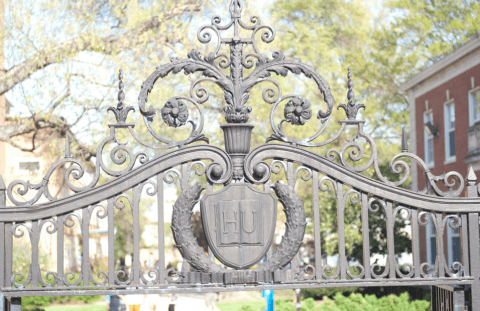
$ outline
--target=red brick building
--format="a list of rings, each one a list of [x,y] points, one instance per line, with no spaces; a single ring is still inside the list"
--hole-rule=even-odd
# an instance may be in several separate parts
[[[410,150],[423,159],[434,175],[440,175],[444,172],[457,171],[465,178],[469,165],[476,171],[480,171],[480,38],[475,38],[435,63],[407,81],[401,88],[408,95],[410,115]],[[459,261],[460,257],[459,251],[460,237],[458,230],[453,230],[447,226],[444,242],[447,246],[445,252],[446,258],[449,265],[454,261]],[[422,261],[433,264],[436,256],[434,227],[430,224],[421,232],[423,248],[427,250],[422,253]],[[412,163],[412,190],[416,191],[425,189],[426,179],[422,168]],[[441,190],[447,190],[440,182]]]

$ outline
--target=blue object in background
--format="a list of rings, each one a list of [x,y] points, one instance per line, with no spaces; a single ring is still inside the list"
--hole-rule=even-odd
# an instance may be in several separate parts
[[[109,310],[111,311],[115,311],[126,310],[126,307],[122,308],[121,301],[120,303],[120,299],[118,296],[114,295],[113,296],[107,295],[106,298],[107,301],[109,306]]]
[[[263,290],[262,293],[262,298],[265,298],[266,300],[266,305],[267,307],[265,311],[274,311],[274,291],[272,290]]]

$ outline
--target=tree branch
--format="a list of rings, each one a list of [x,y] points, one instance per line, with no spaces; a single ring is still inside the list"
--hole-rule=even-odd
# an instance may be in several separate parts
[[[54,63],[59,63],[69,56],[74,55],[83,51],[93,51],[105,54],[115,54],[127,48],[138,45],[144,42],[147,38],[141,38],[141,35],[150,30],[158,28],[161,24],[185,12],[200,11],[200,1],[194,0],[191,3],[174,8],[166,12],[160,20],[158,16],[153,17],[147,21],[121,34],[115,34],[102,38],[97,37],[89,34],[84,34],[74,39],[66,41],[52,48],[41,51],[17,65],[6,71],[5,75],[0,77],[0,95],[5,93],[21,82],[32,75],[34,72]]]
[[[65,137],[66,133],[68,132],[72,138],[72,140],[75,144],[72,149],[72,152],[80,156],[84,161],[88,161],[97,154],[96,153],[95,149],[82,143],[78,140],[73,132],[71,132],[70,127],[62,117],[54,117],[36,116],[34,122],[31,117],[21,118],[0,127],[0,141],[6,142],[14,147],[26,152],[32,152],[40,146],[35,143],[35,138],[37,137],[40,130],[50,131],[58,133],[60,137]],[[25,135],[33,133],[32,142],[32,147],[24,147],[12,141],[12,138],[19,136]]]

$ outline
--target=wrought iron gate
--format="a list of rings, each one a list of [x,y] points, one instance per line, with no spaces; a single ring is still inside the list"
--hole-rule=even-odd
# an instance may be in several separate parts
[[[390,168],[399,178],[391,182],[380,170],[376,143],[364,130],[365,121],[357,119],[357,112],[365,105],[354,103],[353,76],[348,72],[347,104],[337,105],[345,110],[346,119],[339,121],[339,131],[326,140],[319,139],[327,127],[334,108],[334,102],[328,84],[313,68],[297,59],[286,59],[281,51],[274,52],[272,59],[263,55],[256,44],[257,35],[267,44],[274,40],[276,32],[254,15],[247,24],[241,19],[242,5],[239,0],[232,0],[230,6],[231,20],[224,25],[218,16],[197,32],[200,42],[209,43],[215,34],[218,44],[215,51],[204,56],[194,49],[186,59],[172,59],[170,63],[160,66],[144,81],[139,97],[139,111],[149,132],[156,143],[145,142],[135,131],[136,124],[126,122],[134,108],[124,105],[123,78],[120,71],[118,106],[109,108],[118,122],[108,125],[109,135],[98,145],[95,170],[87,184],[80,182],[87,170],[80,161],[72,157],[67,136],[64,158],[53,165],[39,184],[16,180],[6,187],[0,182],[0,216],[0,303],[8,308],[19,299],[13,299],[4,305],[4,297],[110,294],[108,295],[231,291],[273,289],[359,286],[400,286],[429,285],[438,286],[435,303],[441,306],[440,298],[447,285],[467,291],[468,305],[475,310],[480,309],[479,193],[473,169],[466,178],[454,171],[435,177],[421,158],[408,151],[405,131],[402,136],[401,152],[390,161]],[[289,73],[305,75],[316,83],[326,108],[315,113],[320,126],[315,134],[303,140],[288,136],[283,126],[300,126],[313,121],[312,103],[297,95],[283,95],[280,84],[271,78],[271,74],[285,76]],[[156,198],[158,217],[158,267],[146,271],[140,261],[140,207],[145,197]],[[203,82],[215,83],[223,90],[226,103],[224,111],[227,124],[221,126],[225,139],[225,150],[208,145],[208,138],[202,133],[205,121],[202,105],[210,98]],[[338,263],[335,267],[322,262],[319,195],[328,192],[336,199],[338,246]],[[246,124],[253,109],[247,105],[252,88],[261,83],[270,83],[263,93],[264,102],[272,105],[270,119],[273,132],[265,144],[250,151],[250,142],[253,125]],[[159,79],[182,71],[186,74],[201,73],[204,77],[193,82],[188,96],[173,96],[160,110],[148,105],[148,96]],[[131,271],[116,270],[115,239],[115,212],[130,209],[133,222],[133,257]],[[171,226],[176,245],[184,260],[182,270],[167,269],[165,259],[164,207],[165,185],[177,182],[181,192],[174,205]],[[93,218],[108,219],[108,264],[105,270],[95,272],[90,262],[90,225]],[[360,210],[364,261],[349,269],[345,232],[347,207]],[[387,255],[385,264],[371,263],[369,217],[375,213],[384,220],[387,232]],[[83,238],[80,274],[65,270],[65,231],[78,224]],[[407,222],[412,242],[413,261],[399,268],[395,246],[394,227],[397,221]],[[39,262],[39,241],[43,236],[56,234],[56,271],[43,271]],[[27,272],[14,271],[13,250],[16,240],[27,235],[32,250]],[[437,237],[435,263],[421,262],[420,231],[428,225],[432,227]],[[448,227],[459,232],[461,244],[461,262],[447,263],[443,235]],[[423,169],[427,179],[425,189],[417,193],[401,188],[409,179],[410,167],[405,158],[415,162]],[[191,225],[192,208],[200,201],[204,231],[209,245],[207,253],[198,244]],[[313,224],[314,264],[301,264],[297,255],[303,242],[308,221]],[[65,169],[65,182],[72,195],[59,199],[54,198],[49,187],[52,174],[61,167]],[[174,128],[190,124],[193,129],[187,139],[175,141],[162,137],[156,130],[160,122]],[[172,150],[151,158],[146,150],[137,152],[118,139],[118,131],[128,131],[136,142],[150,150]],[[284,206],[286,228],[279,245],[272,251],[277,215],[277,200]],[[297,189],[310,187],[311,203],[307,207]],[[348,127],[351,138],[340,149],[333,143],[343,139]],[[332,145],[323,156],[307,149]],[[282,103],[284,120],[275,124],[275,113]],[[359,174],[373,169],[378,181]],[[200,121],[190,121],[192,108],[197,110]],[[221,45],[228,45],[231,55],[219,52]],[[221,33],[233,28],[233,37],[225,38]],[[104,174],[113,177],[107,183],[98,182]],[[251,37],[241,37],[241,31],[251,31]],[[109,158],[105,161],[104,152],[109,148]],[[307,219],[306,210],[314,216]]]

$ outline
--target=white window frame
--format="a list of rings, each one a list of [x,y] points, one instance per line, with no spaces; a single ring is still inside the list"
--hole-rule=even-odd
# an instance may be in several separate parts
[[[455,113],[455,104],[453,100],[453,99],[444,103],[444,121],[445,143],[445,160],[444,164],[448,164],[455,163],[456,161],[456,154],[455,152],[455,156],[450,156],[450,132],[455,132],[455,124],[452,130],[452,128],[450,128],[449,109],[453,104],[454,110],[454,115]],[[455,119],[454,124],[456,121]]]
[[[460,232],[459,228],[457,233],[455,233],[455,230],[450,227],[450,222],[454,220],[453,219],[449,219],[447,223],[447,237],[448,257],[448,265],[449,269],[452,269],[453,259],[453,238],[459,238],[460,240]],[[461,256],[461,254],[458,255]]]
[[[435,260],[431,257],[433,257],[431,251],[432,243],[431,239],[435,237],[435,244],[436,242],[436,227],[432,224],[435,220],[435,218],[434,217],[426,216],[429,217],[429,221],[426,227],[426,239],[427,257],[427,261],[432,269],[435,263]]]
[[[42,158],[33,158],[24,157],[20,158],[15,158],[14,166],[15,170],[15,175],[31,175],[32,172],[28,170],[20,169],[20,163],[25,162],[39,162],[39,169],[38,174],[42,173],[44,169],[44,165],[43,160]],[[36,174],[38,173],[33,173]]]
[[[427,165],[427,167],[431,169],[434,168],[435,163],[434,162],[434,137],[433,135],[429,135],[425,129],[424,130],[424,157],[425,162]],[[426,124],[429,117],[431,115],[430,121],[431,121],[433,125],[433,111],[434,110],[430,109],[424,112],[424,117],[423,124]],[[431,140],[432,142],[432,157],[431,162],[428,162],[427,158],[428,146],[428,141]]]
[[[478,86],[470,90],[468,95],[469,101],[469,126],[473,126],[475,122],[475,121],[480,120],[480,113],[477,117],[476,112],[476,94],[480,92],[480,86]]]

